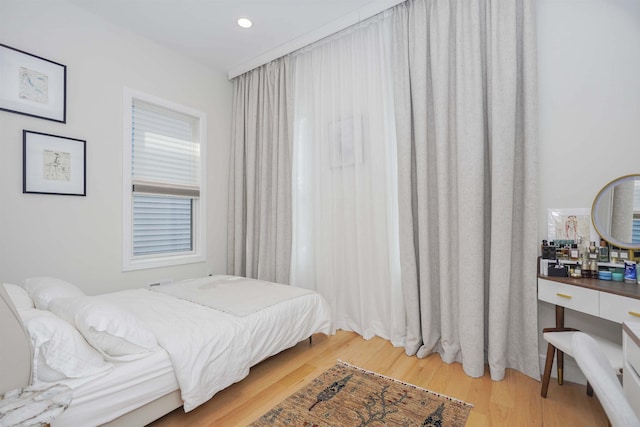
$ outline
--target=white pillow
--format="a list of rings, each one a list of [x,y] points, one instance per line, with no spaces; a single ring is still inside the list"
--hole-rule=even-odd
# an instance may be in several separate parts
[[[147,356],[159,347],[155,335],[148,329],[131,313],[118,307],[118,306],[99,297],[84,296],[84,297],[57,299],[50,303],[50,310],[62,318],[75,325],[89,343],[103,354],[107,360],[120,361],[129,361]]]
[[[48,277],[35,277],[24,280],[24,287],[30,295],[34,302],[36,308],[43,310],[48,310],[50,301],[57,298],[67,298],[72,297],[83,296],[86,294],[74,285],[59,279]]]
[[[30,296],[26,290],[19,286],[14,284],[4,283],[5,290],[6,290],[11,300],[18,311],[30,309],[34,308],[34,303]]]
[[[106,362],[100,354],[87,343],[77,330],[67,322],[47,311],[31,309],[21,311],[20,314],[30,337],[34,351],[33,377],[39,381],[54,382],[72,378],[81,378],[107,372],[114,366]]]

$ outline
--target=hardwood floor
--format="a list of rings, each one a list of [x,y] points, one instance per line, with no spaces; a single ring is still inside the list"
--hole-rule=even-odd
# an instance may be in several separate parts
[[[585,386],[567,383],[560,387],[553,378],[546,399],[540,397],[540,383],[516,371],[508,370],[505,379],[499,382],[492,381],[487,373],[481,378],[471,378],[463,373],[460,363],[444,364],[438,355],[432,355],[424,359],[406,356],[402,348],[395,348],[387,341],[377,337],[367,341],[355,333],[340,331],[334,336],[315,335],[312,346],[306,341],[253,367],[248,377],[214,396],[209,402],[186,414],[180,408],[151,424],[152,427],[243,426],[250,423],[339,360],[440,393],[463,400],[474,405],[465,427],[494,426],[550,426],[575,427],[607,426],[607,419],[597,399],[586,395]]]

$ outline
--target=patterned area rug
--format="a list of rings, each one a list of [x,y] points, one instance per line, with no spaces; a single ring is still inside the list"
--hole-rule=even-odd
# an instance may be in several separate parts
[[[308,385],[292,395],[250,425],[254,427],[265,426],[301,426],[314,427],[337,426],[378,426],[382,425],[455,427],[463,426],[473,405],[358,368],[340,361],[335,366],[321,374]]]

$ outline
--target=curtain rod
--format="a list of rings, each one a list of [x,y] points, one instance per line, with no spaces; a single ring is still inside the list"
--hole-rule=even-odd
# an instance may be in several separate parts
[[[302,48],[312,43],[371,17],[385,10],[404,2],[405,0],[375,0],[366,6],[360,8],[353,12],[301,36],[268,51],[261,55],[233,68],[228,71],[228,76],[229,80],[294,51]]]

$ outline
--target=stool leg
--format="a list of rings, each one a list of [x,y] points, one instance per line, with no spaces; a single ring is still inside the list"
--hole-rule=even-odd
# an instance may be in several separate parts
[[[558,349],[557,354],[557,368],[558,384],[561,385],[563,384],[563,377],[564,353]]]
[[[593,389],[590,383],[587,380],[587,395],[591,397],[593,396]]]
[[[555,348],[552,344],[548,344],[547,354],[546,359],[541,391],[541,396],[546,399],[549,385],[551,372],[553,363],[553,359],[555,354]]]

